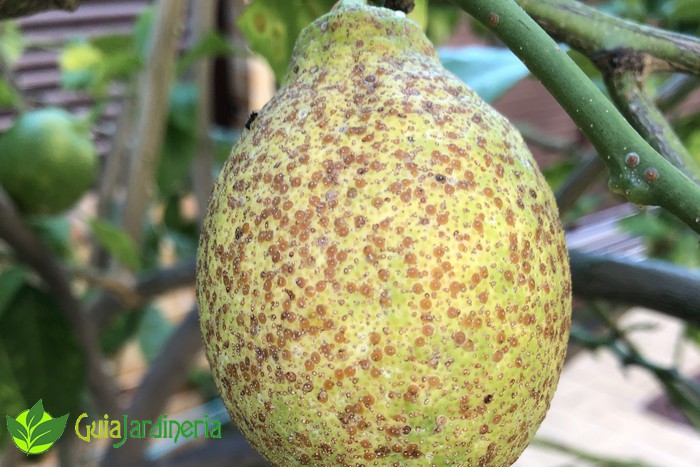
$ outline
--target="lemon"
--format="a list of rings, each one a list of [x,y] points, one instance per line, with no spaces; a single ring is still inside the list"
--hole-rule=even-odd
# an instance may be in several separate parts
[[[73,206],[93,183],[97,172],[97,158],[96,151],[84,123],[68,112],[60,108],[48,107],[27,112],[19,116],[8,130],[0,136],[0,183],[13,199],[21,211],[27,214],[56,214],[64,211]]]

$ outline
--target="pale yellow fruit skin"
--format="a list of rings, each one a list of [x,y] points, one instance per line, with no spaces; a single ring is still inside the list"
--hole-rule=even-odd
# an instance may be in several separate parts
[[[198,262],[197,288],[203,336],[214,376],[231,416],[253,446],[275,465],[510,465],[526,447],[546,413],[563,365],[570,324],[571,288],[566,244],[551,192],[516,129],[439,64],[435,51],[416,25],[388,10],[354,5],[323,16],[304,31],[296,47],[287,82],[261,112],[231,154],[214,189],[202,233]]]

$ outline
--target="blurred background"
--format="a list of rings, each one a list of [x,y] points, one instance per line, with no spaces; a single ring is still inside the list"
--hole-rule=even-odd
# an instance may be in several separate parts
[[[30,460],[13,447],[4,427],[0,428],[0,465],[266,465],[239,435],[218,398],[201,346],[194,300],[194,263],[200,218],[214,178],[251,114],[265,104],[282,78],[296,34],[302,26],[331,7],[333,1],[148,0],[85,0],[74,12],[47,11],[0,22],[0,181],[10,196],[0,202],[0,360],[0,415],[16,415],[41,397],[54,416],[71,412],[66,432],[53,450]],[[700,251],[697,234],[661,210],[632,205],[608,190],[606,170],[574,123],[536,79],[494,37],[446,2],[424,2],[412,14],[439,47],[443,63],[518,126],[556,194],[570,249],[576,251],[574,326],[568,360],[553,405],[535,440],[516,465],[521,466],[607,465],[626,466],[700,466],[700,305],[673,297],[700,294]],[[85,411],[95,419],[110,410],[139,419],[154,419],[165,412],[172,419],[220,418],[224,426],[222,439],[131,441],[116,451],[104,439],[87,444],[73,437],[75,416]],[[668,73],[647,79],[648,89],[693,158],[700,162],[700,81],[695,77]],[[700,30],[700,4],[694,0],[615,0],[588,3],[620,17],[696,36]],[[32,136],[33,146],[27,147],[19,131],[31,126],[19,116],[57,107],[70,113],[75,134],[54,121]],[[565,49],[605,93],[604,77],[588,56]],[[65,207],[36,200],[37,193],[55,193],[56,200],[82,183],[86,186]],[[623,275],[630,279],[627,289],[609,290],[604,284]],[[64,177],[40,182],[41,173],[65,173]]]

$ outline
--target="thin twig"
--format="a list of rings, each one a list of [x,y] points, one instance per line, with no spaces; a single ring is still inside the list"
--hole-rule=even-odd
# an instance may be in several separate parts
[[[138,307],[152,298],[177,288],[194,285],[195,276],[195,260],[190,258],[174,266],[150,273],[137,280],[129,295],[135,299],[131,302],[125,302],[122,295],[107,293],[100,294],[94,302],[92,302],[88,310],[88,314],[93,317],[96,327],[102,331],[120,312],[129,307]]]
[[[137,390],[126,413],[129,419],[136,420],[155,420],[161,414],[170,396],[183,387],[187,378],[187,370],[195,360],[202,346],[197,309],[193,308],[187,315],[162,348],[156,360],[152,363]],[[108,449],[102,463],[103,466],[135,465],[143,459],[148,439],[132,439],[119,449]]]
[[[206,208],[213,185],[214,157],[214,146],[210,135],[211,127],[212,107],[211,96],[213,79],[213,60],[208,57],[199,61],[195,66],[195,77],[199,94],[197,109],[197,155],[192,168],[193,189],[197,200],[199,217],[201,219]],[[216,15],[218,2],[203,2],[199,7],[194,9],[192,22],[193,26],[193,40],[197,41],[216,27]]]
[[[143,73],[139,93],[138,123],[136,127],[135,146],[131,161],[128,190],[123,211],[124,215],[122,224],[137,246],[142,246],[144,234],[144,224],[154,189],[154,178],[158,164],[165,127],[171,81],[174,75],[176,56],[183,27],[183,21],[186,4],[185,0],[159,0],[157,4],[152,35],[152,42],[148,57],[149,65]]]
[[[103,369],[96,333],[92,320],[88,319],[81,303],[76,298],[66,277],[64,269],[49,248],[40,241],[31,229],[27,227],[5,190],[0,187],[0,238],[4,239],[14,250],[18,258],[33,269],[44,281],[56,299],[74,331],[84,353],[87,363],[88,385],[96,405],[107,413],[118,414],[116,385]]]
[[[131,151],[132,137],[135,125],[133,112],[135,105],[135,97],[132,89],[134,85],[130,82],[123,98],[115,132],[111,137],[111,148],[105,158],[105,165],[101,179],[99,183],[97,216],[102,219],[107,219],[111,217],[115,194],[119,179],[124,176],[128,155]]]
[[[141,300],[135,291],[134,285],[126,281],[104,275],[104,274],[90,268],[75,266],[67,266],[67,273],[72,276],[83,280],[91,285],[96,286],[104,291],[119,297],[121,302],[128,307],[133,307]]]

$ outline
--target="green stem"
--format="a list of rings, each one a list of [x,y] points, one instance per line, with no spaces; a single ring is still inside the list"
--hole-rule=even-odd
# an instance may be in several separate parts
[[[700,234],[700,187],[661,156],[636,132],[614,106],[598,89],[581,70],[537,24],[512,0],[452,0],[455,4],[474,17],[502,40],[543,84],[573,119],[594,146],[610,171],[609,187],[615,192],[623,194],[633,203],[645,205],[659,205],[676,215]]]
[[[697,38],[643,25],[612,16],[573,0],[516,0],[547,32],[557,39],[565,42],[590,57],[594,57],[602,53],[622,49],[632,50],[648,55],[654,70],[673,70],[700,74],[700,42]]]

